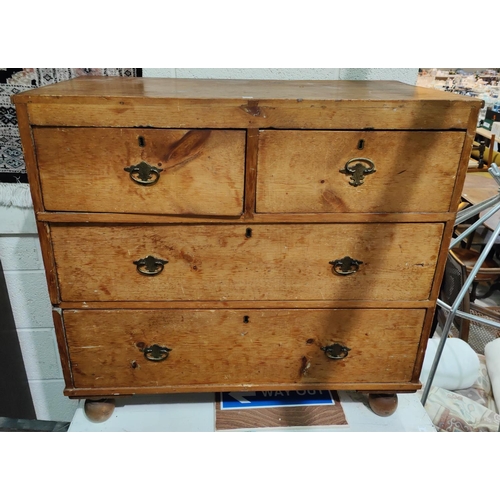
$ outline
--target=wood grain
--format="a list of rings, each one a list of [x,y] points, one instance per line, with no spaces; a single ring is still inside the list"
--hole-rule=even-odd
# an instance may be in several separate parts
[[[420,376],[422,367],[429,338],[431,337],[434,332],[431,331],[432,324],[435,311],[435,308],[430,308],[426,310],[422,332],[421,338],[419,344],[413,372],[412,381],[416,382],[420,382],[419,378]]]
[[[251,309],[311,309],[352,308],[377,309],[389,307],[395,309],[434,308],[435,301],[394,301],[354,300],[290,301],[243,301],[181,301],[159,302],[146,301],[136,302],[113,302],[109,301],[95,302],[60,302],[61,309],[174,309],[238,309],[242,308]]]
[[[250,129],[247,133],[246,167],[245,168],[246,172],[245,185],[245,219],[253,219],[255,210],[256,185],[257,167],[258,144],[259,138],[259,130]]]
[[[87,98],[85,103],[73,103],[63,104],[62,98],[57,102],[27,104],[31,123],[38,126],[103,127],[125,127],[130,126],[164,128],[264,128],[287,129],[408,130],[466,130],[469,118],[470,104],[446,101],[422,102],[409,102],[403,101],[383,102],[347,100],[341,101],[322,100],[310,102],[298,98],[290,101],[274,100],[261,100],[257,103],[251,99],[220,100],[174,99],[148,104],[143,101],[109,99],[93,104]],[[158,104],[162,109],[162,113],[158,113]]]
[[[86,301],[251,300],[426,300],[430,292],[443,228],[443,224],[288,224],[284,225],[234,226],[138,226],[52,225],[52,236],[62,301]],[[160,275],[142,276],[133,263],[150,256],[168,261]],[[345,276],[334,274],[330,262],[346,256],[362,261],[357,273]],[[251,237],[247,237],[247,230],[251,230]]]
[[[220,401],[216,401],[215,408],[215,424],[216,430],[258,429],[267,428],[294,427],[336,426],[348,424],[337,393],[333,391],[332,396],[335,402],[335,405],[325,405],[290,407],[263,408],[236,410],[220,410]]]
[[[419,375],[455,216],[482,100],[393,82],[210,80],[82,77],[14,96],[52,303],[61,306],[53,314],[66,387],[64,393],[71,397],[108,397],[117,395],[244,390],[340,389],[390,393],[420,389]],[[349,186],[349,178],[338,172],[353,157],[372,157],[378,170],[359,187]],[[159,183],[147,187],[133,184],[124,168],[143,161],[163,169]],[[160,276],[140,276],[132,262],[149,255],[169,260]],[[172,350],[166,362],[147,362],[137,344],[167,343]],[[336,276],[329,262],[348,255],[363,262],[355,275]],[[320,347],[340,341],[352,348],[345,360],[329,360]]]
[[[37,220],[36,223],[42,257],[44,265],[44,269],[47,283],[50,301],[54,305],[58,304],[60,298],[55,259],[53,254],[52,243],[50,232],[50,225],[41,221]]]
[[[288,383],[284,384],[247,384],[241,385],[218,383],[220,384],[200,384],[195,386],[191,385],[175,384],[163,386],[128,387],[93,388],[89,387],[85,388],[66,388],[63,394],[71,398],[76,398],[99,397],[99,398],[124,397],[140,394],[192,393],[207,392],[220,392],[258,390],[306,390],[311,388],[311,384],[300,383],[292,384]],[[380,392],[381,393],[393,392],[398,393],[414,393],[422,387],[421,383],[408,382],[384,383],[364,383],[356,382],[339,384],[339,390],[372,393]],[[325,383],[314,383],[314,389],[331,390],[333,384]]]
[[[279,223],[309,223],[314,222],[319,223],[396,222],[445,222],[455,219],[455,214],[447,212],[431,213],[330,213],[308,214],[252,214],[252,224]],[[248,219],[244,217],[211,217],[189,216],[154,215],[123,214],[103,213],[51,212],[38,212],[37,219],[46,222],[67,223],[71,222],[78,223],[97,223],[130,224],[147,222],[149,224],[177,224],[181,223],[185,225],[196,224],[220,224],[224,223],[239,224],[248,224]]]
[[[453,235],[454,225],[454,221],[448,221],[444,227],[443,235],[439,252],[438,262],[436,268],[431,293],[429,298],[433,301],[436,301],[439,296],[441,285],[443,279],[446,262],[449,250],[449,246]]]
[[[146,387],[177,385],[190,386],[228,384],[244,386],[248,384],[284,384],[305,383],[309,384],[326,383],[337,389],[345,383],[390,383],[410,381],[424,317],[424,310],[357,310],[355,315],[352,310],[272,310],[266,309],[256,314],[250,310],[201,310],[179,311],[174,310],[90,311],[67,310],[63,312],[75,388]],[[173,349],[165,361],[153,362],[146,360],[140,349],[155,344]],[[330,360],[320,348],[337,342],[352,349],[343,360]]]
[[[63,320],[62,315],[62,311],[59,309],[54,309],[52,313],[59,355],[66,389],[73,388],[73,383],[70,365]]]
[[[42,193],[40,188],[39,175],[33,140],[32,133],[27,113],[26,105],[20,103],[16,108],[19,130],[31,195],[35,212],[43,210],[43,200]],[[59,296],[55,266],[51,245],[49,225],[44,223],[37,219],[36,223],[40,244],[45,273],[48,286],[49,296],[52,304],[56,304],[59,300]]]
[[[350,212],[439,212],[448,211],[465,135],[460,132],[394,132],[260,131],[259,143],[256,211],[261,213]],[[358,158],[367,158],[375,164],[375,172],[365,176],[364,183],[358,186],[350,185],[350,175],[341,173],[347,163]]]
[[[36,125],[83,126],[134,126],[180,128],[269,128],[363,129],[367,128],[390,129],[467,129],[471,106],[480,109],[483,103],[479,100],[395,82],[365,81],[280,81],[129,78],[101,78],[85,77],[14,96],[13,102],[27,102],[31,122]]]
[[[162,214],[240,215],[243,211],[244,168],[245,156],[245,133],[241,131],[211,131],[112,129],[83,129],[37,128],[34,132],[39,169],[46,210]],[[143,162],[163,170],[157,183],[153,185],[140,185],[132,180],[125,169]]]
[[[469,172],[466,176],[463,191],[461,197],[473,205],[479,203],[499,194],[499,187],[495,180],[490,175],[486,176],[479,174]],[[484,222],[484,226],[491,231],[494,231],[500,222],[500,214],[497,212]],[[489,209],[486,209],[479,214],[479,216],[484,216]]]
[[[472,205],[477,204],[487,199],[499,194],[499,186],[493,178],[489,174],[486,176],[475,173],[468,173],[465,179],[463,188],[461,193],[461,197]]]
[[[471,155],[474,137],[475,137],[476,126],[478,119],[479,109],[474,107],[470,111],[467,133],[465,139],[458,171],[449,209],[454,212],[458,211],[458,206],[461,200],[461,197]]]
[[[201,99],[205,100],[218,99],[222,100],[235,99],[274,99],[283,101],[300,99],[307,100],[329,100],[334,102],[347,99],[392,102],[401,100],[429,105],[428,101],[458,103],[479,108],[483,104],[481,100],[464,96],[406,84],[395,81],[291,80],[216,79],[123,78],[117,77],[84,76],[52,85],[42,87],[12,96],[12,101],[16,103],[29,102],[77,102],[88,101],[101,104],[119,99],[149,100],[158,104],[165,99]]]

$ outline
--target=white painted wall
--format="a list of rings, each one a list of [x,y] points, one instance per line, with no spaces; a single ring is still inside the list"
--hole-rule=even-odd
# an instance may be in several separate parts
[[[0,206],[0,257],[4,271],[16,325],[36,412],[38,419],[47,420],[70,421],[79,402],[64,397],[62,393],[64,385],[51,314],[51,309],[36,229],[33,210],[13,207]],[[396,80],[411,84],[416,84],[418,72],[417,68],[305,69],[217,69],[145,68],[144,77],[195,78],[289,79],[363,79]]]
[[[64,384],[52,319],[51,307],[36,228],[33,209],[0,206],[0,255],[13,313],[37,418],[41,420],[71,421],[79,402],[63,397]]]
[[[416,85],[418,74],[418,68],[345,68],[340,70],[339,79],[346,80],[394,80],[413,85]]]
[[[144,68],[142,74],[146,77],[189,78],[256,79],[276,79],[291,80],[295,79],[306,80],[313,79],[328,80],[395,80],[414,85],[417,80],[418,68],[292,68],[255,68],[251,69],[241,68],[208,68],[194,69],[172,68]]]

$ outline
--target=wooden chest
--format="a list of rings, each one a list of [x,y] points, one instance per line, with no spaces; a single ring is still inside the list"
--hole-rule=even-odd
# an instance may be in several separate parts
[[[330,389],[393,393],[420,389],[419,377],[481,101],[395,82],[194,80],[84,77],[14,96],[51,297],[67,396],[89,398],[148,393],[254,390]]]

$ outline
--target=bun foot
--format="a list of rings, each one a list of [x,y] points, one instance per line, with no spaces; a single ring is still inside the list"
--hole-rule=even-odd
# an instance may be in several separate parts
[[[375,414],[379,416],[386,417],[392,415],[396,411],[398,404],[398,399],[397,394],[368,394],[368,400],[370,407]]]
[[[92,422],[97,423],[101,423],[109,419],[113,412],[115,408],[115,399],[101,399],[97,400],[87,399],[84,405],[84,409],[86,417]]]

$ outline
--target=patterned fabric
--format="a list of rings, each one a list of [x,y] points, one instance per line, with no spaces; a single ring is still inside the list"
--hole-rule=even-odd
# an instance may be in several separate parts
[[[25,167],[17,124],[17,119],[14,105],[10,101],[11,95],[26,91],[35,88],[85,75],[110,76],[142,76],[142,69],[131,68],[6,68],[0,68],[0,182],[27,182]]]
[[[497,432],[500,427],[500,414],[494,412],[472,400],[460,394],[436,387],[432,387],[429,393],[426,403],[425,408],[433,423],[439,431],[448,432]]]
[[[480,363],[480,373],[476,381],[472,387],[466,389],[454,391],[455,393],[470,399],[496,413],[497,409],[493,395],[492,388],[486,364],[486,360],[484,355],[478,355]]]
[[[500,414],[498,414],[493,396],[491,384],[487,369],[485,355],[478,355],[480,363],[480,373],[475,383],[469,388],[452,392],[435,386],[431,388],[425,406],[427,413],[438,430],[444,432],[497,432],[500,428]]]

